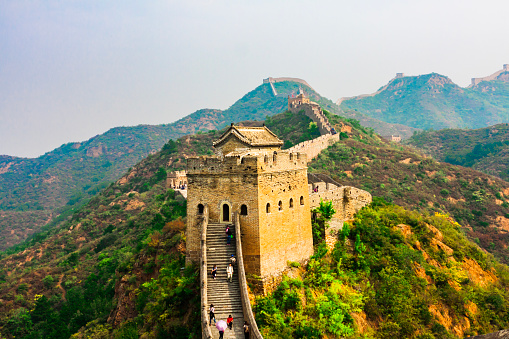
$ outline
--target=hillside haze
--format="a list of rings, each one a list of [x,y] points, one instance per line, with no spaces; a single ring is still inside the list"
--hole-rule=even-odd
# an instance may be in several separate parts
[[[509,71],[504,64],[504,68],[493,76],[478,79],[469,88],[462,88],[452,82],[448,77],[435,73],[416,76],[405,76],[399,74],[387,84],[374,94],[340,99],[338,102],[343,110],[357,110],[371,117],[390,123],[397,123],[421,129],[464,128],[480,128],[502,123],[509,122]]]

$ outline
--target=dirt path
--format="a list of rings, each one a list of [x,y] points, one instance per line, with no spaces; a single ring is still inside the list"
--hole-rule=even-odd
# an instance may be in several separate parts
[[[59,288],[62,292],[62,297],[65,302],[66,300],[66,292],[65,290],[61,285],[64,275],[65,274],[62,274],[59,279],[58,283],[57,284],[57,288]]]

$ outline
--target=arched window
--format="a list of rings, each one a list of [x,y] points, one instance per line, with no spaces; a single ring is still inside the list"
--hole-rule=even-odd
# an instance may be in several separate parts
[[[268,157],[266,154],[264,157],[264,162],[267,163],[268,161]]]
[[[289,158],[291,160],[293,160],[293,155],[294,154],[290,153]]]
[[[242,157],[241,160],[241,164],[244,164],[244,157]]]
[[[270,213],[270,203],[267,203],[266,208],[266,213]]]
[[[289,205],[290,208],[293,208],[293,198],[290,198]]]
[[[204,205],[202,204],[198,204],[198,214],[203,214],[204,212]]]
[[[273,156],[273,162],[276,162],[277,157],[277,153],[274,153]]]
[[[284,208],[283,207],[282,201],[279,201],[278,206],[279,211],[280,211]]]
[[[247,207],[244,203],[243,205],[241,205],[240,215],[245,215],[249,214],[247,212]]]
[[[304,199],[302,195],[300,198],[300,205],[304,205]]]

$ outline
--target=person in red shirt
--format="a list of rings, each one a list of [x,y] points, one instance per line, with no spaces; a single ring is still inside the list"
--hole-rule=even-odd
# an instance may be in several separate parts
[[[229,315],[229,317],[227,319],[227,324],[229,329],[232,330],[233,323],[233,319],[231,315]]]

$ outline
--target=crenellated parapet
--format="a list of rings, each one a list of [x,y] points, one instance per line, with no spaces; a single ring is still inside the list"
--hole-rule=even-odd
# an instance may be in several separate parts
[[[307,167],[307,154],[300,152],[292,152],[285,150],[277,151],[254,151],[233,152],[226,156],[222,157],[191,157],[187,159],[187,172],[188,176],[199,175],[211,175],[215,174],[219,175],[242,174],[260,174],[266,172],[272,172],[294,170],[300,170]]]
[[[288,151],[305,153],[308,161],[310,161],[315,158],[325,149],[336,142],[340,140],[340,134],[326,134],[314,139],[305,141],[298,144],[288,149]]]

